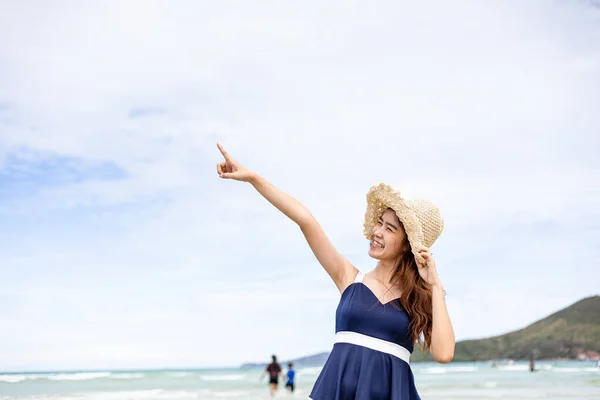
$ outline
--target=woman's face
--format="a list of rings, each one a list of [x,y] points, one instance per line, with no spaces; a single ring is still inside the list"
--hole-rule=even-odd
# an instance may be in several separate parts
[[[405,232],[398,218],[393,210],[387,209],[379,219],[378,223],[373,227],[373,238],[371,241],[369,249],[369,256],[382,261],[387,260],[396,260],[401,253],[403,243],[406,238]]]

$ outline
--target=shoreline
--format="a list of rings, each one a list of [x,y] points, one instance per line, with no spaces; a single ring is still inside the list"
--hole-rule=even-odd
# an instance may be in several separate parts
[[[142,368],[105,368],[83,369],[58,369],[52,370],[48,369],[40,370],[12,370],[0,371],[0,375],[17,375],[24,374],[28,375],[37,374],[50,374],[61,373],[65,374],[88,373],[123,372],[123,373],[140,372],[188,372],[195,371],[199,372],[208,371],[213,371],[248,370],[262,368],[269,363],[255,363],[239,366],[201,367],[172,367],[162,368],[158,367]],[[529,359],[521,359],[500,358],[487,360],[453,361],[447,364],[438,364],[442,367],[449,366],[453,364],[465,364],[469,363],[488,364],[496,362],[503,362],[524,363],[529,362]],[[600,359],[588,359],[584,360],[569,358],[551,358],[549,359],[534,359],[536,363],[568,362],[597,363]],[[410,365],[431,364],[438,365],[435,361],[414,361]],[[313,365],[304,365],[298,366],[295,368],[314,368],[323,367],[320,363]]]

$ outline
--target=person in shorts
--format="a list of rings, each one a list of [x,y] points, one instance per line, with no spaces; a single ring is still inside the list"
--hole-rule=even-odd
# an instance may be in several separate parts
[[[279,375],[282,371],[281,367],[277,361],[276,355],[272,355],[272,361],[266,368],[261,375],[261,379],[267,373],[269,377],[269,381],[270,393],[273,398],[277,394],[279,381]]]
[[[288,365],[287,380],[287,381],[285,385],[286,389],[293,393],[295,388],[295,371],[293,368],[293,363],[290,362]]]

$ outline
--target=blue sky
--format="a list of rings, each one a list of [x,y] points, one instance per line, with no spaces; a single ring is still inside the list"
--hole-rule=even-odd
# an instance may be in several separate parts
[[[457,339],[488,337],[521,327],[600,290],[600,173],[600,12],[590,1],[460,2],[300,2],[215,4],[211,2],[105,2],[93,5],[67,1],[35,4],[11,2],[0,13],[0,270],[0,370],[230,366],[267,359],[274,352],[283,360],[330,349],[338,292],[309,250],[298,229],[245,184],[217,179],[215,168],[220,156],[214,144],[219,140],[236,159],[305,203],[319,220],[338,249],[365,272],[374,267],[361,231],[368,187],[382,181],[440,204],[447,228],[434,247]]]

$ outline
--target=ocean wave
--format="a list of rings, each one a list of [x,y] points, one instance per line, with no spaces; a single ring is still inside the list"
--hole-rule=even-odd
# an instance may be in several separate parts
[[[303,368],[297,371],[298,376],[303,375],[317,375],[321,372],[322,368],[323,367],[309,367],[307,368]]]
[[[234,375],[200,375],[200,379],[206,381],[238,381],[243,380],[247,377],[246,376],[245,374],[238,374]]]
[[[85,395],[85,397],[69,398],[60,400],[121,400],[125,399],[130,400],[171,400],[200,399],[207,397],[214,398],[241,398],[246,396],[250,393],[242,391],[215,391],[211,390],[189,391],[181,390],[177,391],[157,389],[151,390],[137,390],[125,391],[101,392]]]
[[[119,400],[183,400],[191,399],[196,400],[205,398],[209,398],[213,399],[218,398],[247,399],[250,392],[237,390],[235,391],[227,391],[201,390],[197,391],[175,390],[153,389],[149,390],[133,390],[111,391],[87,393],[70,394],[58,397],[45,395],[31,397],[27,397],[28,400]],[[14,399],[14,397],[6,397],[0,396],[0,400]],[[20,397],[16,399],[26,399]]]
[[[82,381],[98,379],[120,379],[124,380],[135,379],[139,379],[145,377],[145,375],[140,373],[122,373],[100,372],[80,372],[76,373],[65,373],[43,374],[8,374],[0,375],[0,382],[13,383],[18,383],[26,381],[35,380],[67,381]]]
[[[528,371],[530,366],[526,365],[509,365],[507,366],[497,366],[496,369],[500,371],[507,371],[511,372],[522,371]]]
[[[166,400],[177,399],[198,399],[198,392],[181,392],[165,391],[161,389],[154,389],[152,390],[143,390],[121,391],[86,393],[72,393],[58,397],[54,395],[45,395],[29,397],[25,397],[29,400],[92,400],[121,400],[125,399],[130,400],[151,400],[162,399]],[[26,399],[23,397],[5,397],[0,396],[0,400],[9,399]]]
[[[443,374],[447,372],[446,369],[447,368],[439,367],[431,367],[429,368],[423,368],[419,369],[419,372],[423,373],[432,374]]]
[[[0,375],[0,382],[13,383],[18,383],[23,381],[37,379],[37,375],[22,375],[10,374],[8,375]]]
[[[558,368],[553,368],[552,371],[557,372],[569,373],[586,372],[591,372],[600,373],[600,368],[594,367],[578,367],[580,368],[574,367],[560,367]]]
[[[125,380],[134,379],[140,379],[145,377],[145,375],[141,373],[111,373],[109,377],[109,378],[114,379],[121,379]]]
[[[125,399],[132,400],[138,400],[155,399],[166,398],[160,395],[168,393],[169,397],[167,398],[177,398],[174,396],[172,396],[173,392],[166,392],[161,389],[153,389],[149,390],[139,390],[123,391],[103,392],[99,392],[87,395],[83,398],[90,400],[98,399],[99,400],[112,400],[110,399],[119,400]],[[188,396],[189,399],[194,397]],[[179,398],[184,398],[182,397],[176,397]]]
[[[479,367],[469,366],[463,367],[435,367],[423,368],[419,369],[419,372],[427,374],[441,374],[450,373],[471,372],[475,372],[479,371]]]
[[[111,376],[111,372],[83,372],[79,373],[71,373],[49,374],[45,376],[48,380],[58,381],[79,381],[106,378]]]

